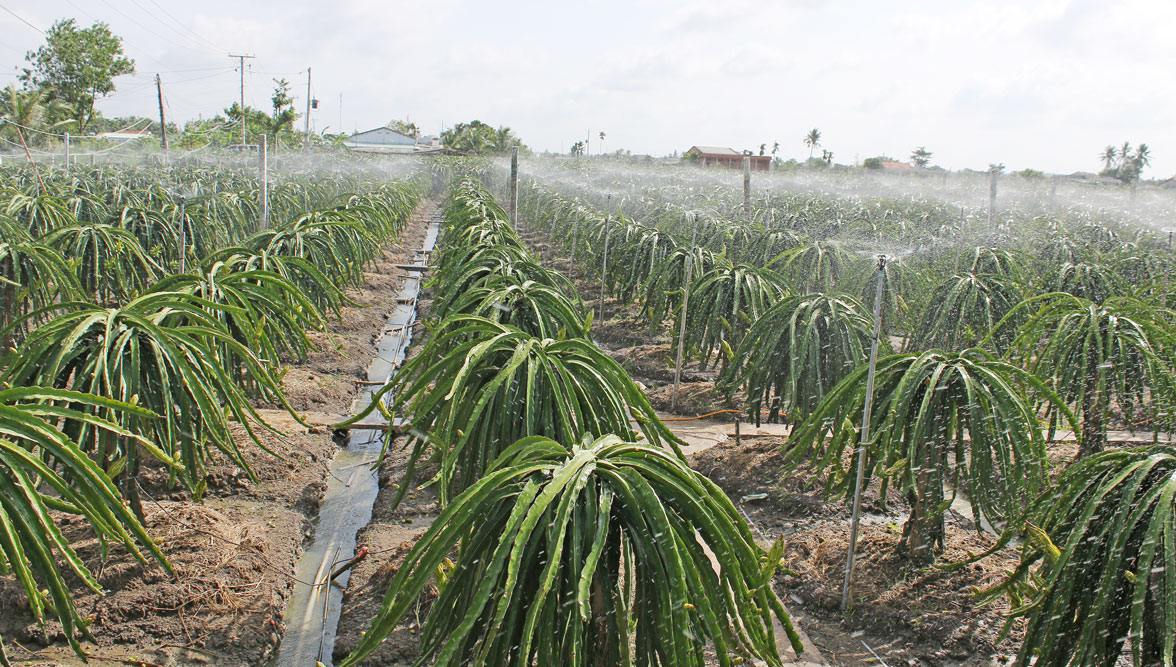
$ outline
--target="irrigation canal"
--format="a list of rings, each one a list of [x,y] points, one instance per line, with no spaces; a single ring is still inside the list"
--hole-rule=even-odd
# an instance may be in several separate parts
[[[316,519],[314,536],[299,559],[295,574],[296,580],[284,616],[288,627],[270,667],[305,667],[320,662],[330,666],[344,592],[350,572],[344,572],[331,581],[331,573],[353,556],[358,531],[370,522],[374,503],[379,490],[378,473],[369,466],[382,450],[385,430],[373,429],[351,429],[345,446],[340,449],[331,464],[326,491]],[[408,270],[395,306],[376,344],[376,355],[367,369],[368,384],[361,386],[352,405],[352,415],[369,405],[372,397],[401,365],[412,342],[413,325],[417,319],[417,302],[424,278],[423,271]],[[411,266],[425,267],[436,244],[442,218],[439,211],[429,220],[425,239]],[[383,398],[387,404],[393,397],[389,394]]]

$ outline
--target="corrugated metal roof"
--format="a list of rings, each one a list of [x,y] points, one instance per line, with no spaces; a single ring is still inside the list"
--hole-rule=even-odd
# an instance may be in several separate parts
[[[367,131],[354,133],[351,137],[352,141],[358,143],[367,143],[385,145],[416,145],[416,139],[386,127],[379,127]]]
[[[703,146],[692,146],[692,149],[697,149],[702,153],[707,154],[718,155],[739,156],[743,154],[727,147]]]

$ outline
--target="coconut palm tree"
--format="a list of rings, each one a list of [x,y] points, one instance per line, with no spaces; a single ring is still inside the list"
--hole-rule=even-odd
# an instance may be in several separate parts
[[[0,94],[0,117],[17,125],[36,130],[41,130],[49,126],[66,109],[62,102],[48,98],[46,93],[43,89],[25,90],[19,89],[10,83]],[[15,128],[4,127],[5,132]],[[31,141],[32,137],[25,137]]]
[[[805,135],[804,141],[805,145],[809,147],[810,151],[809,159],[811,159],[813,155],[813,151],[820,146],[821,133],[818,128],[814,128]]]
[[[1112,145],[1107,145],[1099,156],[1099,157],[1104,163],[1104,170],[1109,171],[1113,168],[1119,156],[1118,148]]]
[[[1135,154],[1132,158],[1132,160],[1137,166],[1139,173],[1147,166],[1150,165],[1150,149],[1146,144],[1142,143],[1137,146]]]

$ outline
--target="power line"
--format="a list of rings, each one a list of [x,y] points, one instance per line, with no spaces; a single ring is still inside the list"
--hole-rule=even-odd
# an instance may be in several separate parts
[[[169,24],[165,22],[136,0],[130,1],[137,6],[142,13],[150,17],[158,23],[172,32],[199,48],[216,52],[221,52],[221,49],[216,49],[205,44],[199,42],[184,34],[177,30]]]
[[[66,0],[67,3],[77,11],[83,15],[88,19],[92,21],[96,20],[92,15],[85,11],[71,0]]]
[[[219,52],[224,51],[224,49],[201,36],[173,15],[164,7],[154,0],[148,0],[155,6],[178,25],[202,42]]]
[[[44,35],[44,31],[25,19],[3,5],[0,5],[0,9],[2,9],[7,12],[13,16],[29,27]]]

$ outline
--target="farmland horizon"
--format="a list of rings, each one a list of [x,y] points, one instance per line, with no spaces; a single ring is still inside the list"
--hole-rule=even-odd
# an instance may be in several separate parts
[[[239,97],[239,76],[228,53],[251,53],[245,80],[245,104],[266,111],[275,78],[288,79],[297,113],[305,111],[306,67],[313,67],[311,128],[317,132],[360,131],[409,118],[427,135],[471,118],[509,127],[534,151],[566,153],[577,140],[588,140],[591,155],[620,149],[657,156],[683,152],[695,144],[770,152],[777,141],[781,160],[808,158],[803,135],[816,126],[835,162],[851,165],[882,154],[904,161],[920,145],[932,152],[931,164],[954,170],[1004,163],[1010,171],[1029,168],[1052,173],[1098,172],[1104,146],[1147,142],[1154,156],[1143,178],[1161,180],[1176,172],[1176,137],[1169,123],[1176,94],[1160,85],[1176,48],[1165,36],[1176,23],[1176,8],[1164,3],[1133,0],[1112,6],[1080,0],[1033,3],[969,2],[946,8],[925,1],[895,9],[861,2],[817,3],[797,0],[767,7],[747,1],[728,4],[650,2],[555,6],[526,2],[482,6],[450,0],[391,8],[363,0],[337,2],[328,13],[311,3],[141,2],[115,0],[97,7],[65,0],[47,0],[32,6],[6,5],[0,16],[0,87],[16,83],[27,52],[38,48],[53,21],[73,17],[83,26],[102,20],[124,39],[124,52],[136,61],[136,73],[116,78],[116,90],[97,105],[106,116],[156,116],[155,74],[160,73],[167,119],[180,123],[221,113]],[[1130,48],[1104,35],[1130,35]]]

